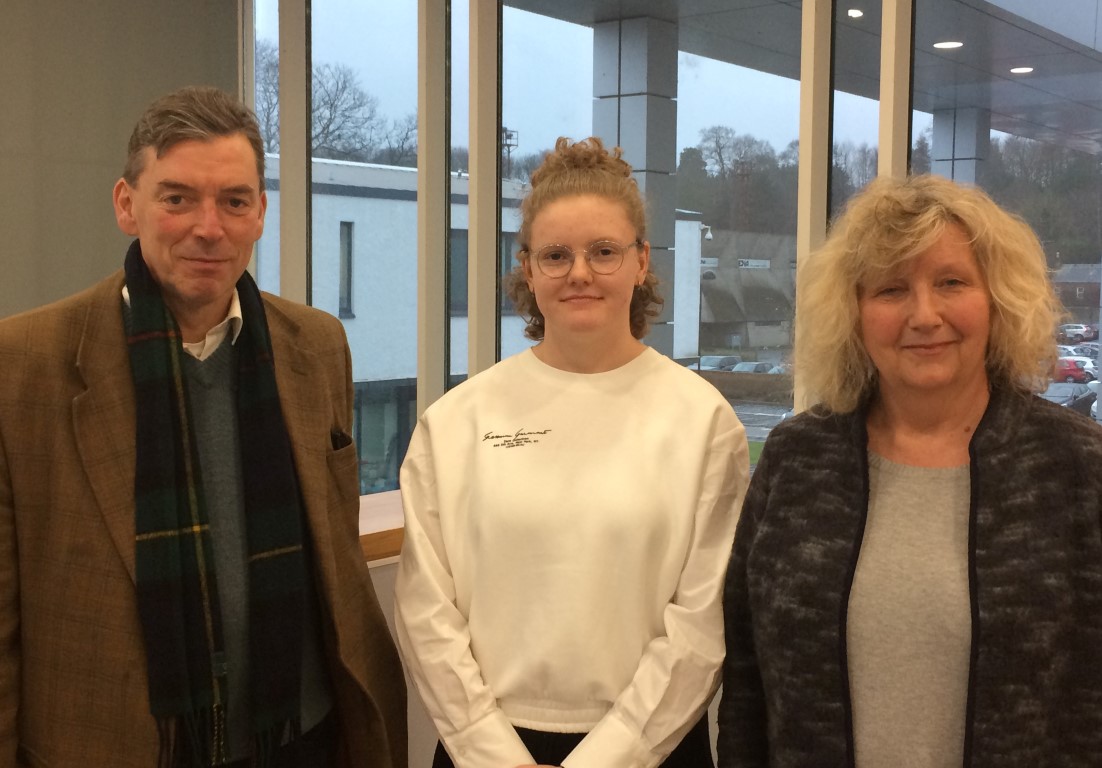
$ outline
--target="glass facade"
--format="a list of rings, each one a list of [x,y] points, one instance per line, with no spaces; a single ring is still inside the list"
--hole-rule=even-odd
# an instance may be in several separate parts
[[[763,3],[643,3],[622,14],[597,13],[591,2],[514,0],[500,6],[499,247],[500,278],[515,265],[519,208],[529,175],[559,136],[577,139],[592,135],[623,148],[648,201],[653,262],[666,302],[647,343],[716,383],[743,417],[753,441],[761,441],[792,402],[791,352],[800,225],[802,57],[808,49],[801,6],[780,0]],[[468,248],[470,219],[469,56],[471,7],[463,0],[444,6],[450,23],[448,67],[431,75],[449,80],[446,128],[426,137],[416,135],[417,3],[385,7],[328,0],[311,3],[312,99],[311,303],[345,318],[356,367],[357,421],[364,491],[391,489],[417,407],[417,200],[417,142],[447,142],[449,197],[444,281],[448,342],[442,369],[451,386],[468,374]],[[1071,322],[1098,323],[1102,240],[1102,124],[1093,4],[1074,2],[1060,12],[1010,1],[915,0],[913,24],[914,56],[907,154],[912,172],[932,172],[984,186],[999,202],[1024,216],[1040,234]],[[829,206],[812,228],[826,228],[828,218],[880,171],[881,3],[829,3],[832,27],[828,158]],[[270,151],[278,221],[278,108],[271,110],[275,0],[257,3],[256,97]],[[499,291],[500,356],[526,349],[522,319]],[[279,290],[278,229],[271,219],[256,267],[263,285]]]
[[[1034,229],[1042,241],[1055,286],[1068,315],[1068,322],[1093,325],[1095,335],[1100,314],[1099,288],[1102,251],[1102,63],[1094,3],[1024,4],[1004,0],[988,3],[953,0],[915,0],[914,133],[925,155],[911,158],[914,171],[928,169],[955,180],[983,187],[999,204],[1023,217]]]

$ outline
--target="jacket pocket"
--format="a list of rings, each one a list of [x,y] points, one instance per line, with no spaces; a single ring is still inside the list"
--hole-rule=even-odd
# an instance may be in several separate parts
[[[356,447],[354,443],[349,442],[342,447],[330,451],[327,457],[328,469],[331,481],[331,490],[334,485],[339,498],[343,500],[359,499],[359,465]]]

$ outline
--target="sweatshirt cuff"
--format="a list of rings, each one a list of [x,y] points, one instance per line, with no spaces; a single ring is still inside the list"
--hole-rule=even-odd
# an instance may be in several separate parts
[[[644,747],[640,735],[628,727],[614,712],[607,713],[562,763],[563,768],[655,768],[664,756],[657,755]]]
[[[535,762],[512,725],[501,710],[497,709],[481,719],[443,741],[449,755],[457,768],[513,768],[519,765],[528,765]]]

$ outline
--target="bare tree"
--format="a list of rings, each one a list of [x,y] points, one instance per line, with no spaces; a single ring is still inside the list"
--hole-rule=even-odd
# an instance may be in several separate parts
[[[913,147],[911,153],[911,172],[915,174],[924,174],[931,172],[931,148],[930,139],[932,132],[929,126],[915,137]]]
[[[844,169],[855,189],[861,189],[874,179],[877,175],[878,149],[864,142],[858,145],[851,141],[847,140],[842,142],[835,144],[833,150],[835,166]]]
[[[469,149],[466,147],[456,147],[452,146],[450,153],[450,169],[453,171],[469,171]]]
[[[378,99],[364,91],[354,70],[346,64],[322,64],[314,66],[312,82],[312,147],[314,156],[334,159],[367,161],[378,151],[380,135],[385,128],[385,119],[378,114]]]
[[[700,141],[698,145],[703,155],[709,171],[713,175],[721,178],[726,176],[731,169],[733,148],[737,135],[734,129],[727,126],[715,125],[700,131]]]
[[[798,167],[799,161],[799,141],[797,139],[789,142],[785,149],[781,151],[778,156],[778,164],[783,167],[790,167],[794,168]]]
[[[531,178],[531,174],[542,164],[549,151],[545,150],[532,153],[527,153],[513,157],[510,163],[513,179],[523,181],[527,181]]]
[[[383,135],[380,148],[372,160],[384,164],[407,167],[416,167],[418,143],[417,118],[416,113],[411,113],[403,118],[391,122]]]
[[[279,93],[278,50],[276,44],[269,40],[259,39],[255,45],[256,111],[265,151],[271,153],[279,153]]]
[[[312,71],[312,155],[318,157],[372,162],[379,152],[388,133],[386,121],[379,113],[378,100],[362,88],[356,71],[344,64],[315,64]],[[279,152],[278,48],[274,42],[262,39],[257,41],[255,59],[256,81],[256,111],[266,151]],[[395,130],[400,136],[409,118],[395,123]]]

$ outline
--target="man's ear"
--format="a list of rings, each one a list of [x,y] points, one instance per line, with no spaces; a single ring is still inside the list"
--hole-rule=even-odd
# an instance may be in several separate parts
[[[138,231],[137,223],[133,213],[134,195],[134,189],[121,177],[116,183],[113,190],[113,203],[117,224],[122,232],[131,236],[138,236]]]

